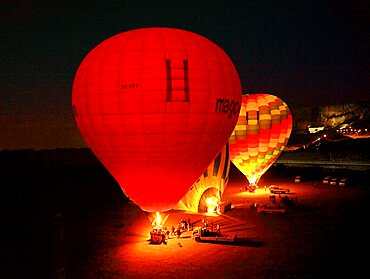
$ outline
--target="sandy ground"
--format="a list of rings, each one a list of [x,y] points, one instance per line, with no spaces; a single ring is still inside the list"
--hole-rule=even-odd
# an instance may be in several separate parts
[[[184,232],[180,238],[171,237],[166,244],[154,245],[149,243],[150,223],[146,215],[139,207],[123,198],[119,188],[108,174],[104,172],[91,175],[91,169],[55,172],[43,172],[29,176],[21,176],[8,179],[4,185],[0,208],[2,224],[0,231],[4,236],[0,238],[0,278],[59,278],[204,278],[369,278],[367,260],[370,250],[367,227],[367,223],[370,219],[369,206],[370,190],[368,180],[358,179],[349,187],[344,188],[323,186],[320,181],[325,175],[318,170],[309,170],[311,177],[316,178],[316,187],[312,181],[294,183],[295,170],[272,168],[262,178],[256,193],[240,192],[240,188],[246,183],[244,177],[234,167],[230,174],[230,179],[222,199],[233,203],[233,208],[224,214],[211,216],[204,214],[188,213],[180,211],[172,212],[166,222],[167,226],[176,225],[179,219],[190,219],[194,226],[201,225],[204,218],[216,225],[220,225],[222,234],[237,235],[238,241],[234,244],[199,243],[190,237],[191,232]],[[249,206],[253,203],[269,203],[270,193],[263,188],[272,184],[290,188],[289,197],[298,199],[295,204],[287,208],[287,214],[262,214]]]
[[[260,180],[260,188],[254,193],[240,192],[240,188],[245,182],[240,174],[234,174],[231,178],[222,200],[233,202],[233,209],[221,215],[194,214],[180,211],[172,212],[165,225],[176,225],[180,218],[190,219],[194,226],[200,225],[203,217],[215,225],[220,224],[222,233],[237,234],[238,242],[233,244],[196,243],[190,236],[192,232],[184,232],[180,238],[171,237],[166,244],[154,245],[148,242],[151,226],[146,215],[134,204],[130,203],[115,212],[108,211],[84,213],[73,222],[61,227],[56,226],[54,240],[53,274],[55,278],[325,278],[368,278],[366,256],[370,250],[365,224],[369,220],[368,205],[369,189],[363,185],[343,188],[323,186],[320,182],[316,186],[311,182],[295,183],[285,177],[272,177]],[[254,202],[268,204],[270,193],[263,186],[273,184],[291,189],[290,197],[297,197],[297,203],[287,208],[287,214],[261,214],[249,206]]]

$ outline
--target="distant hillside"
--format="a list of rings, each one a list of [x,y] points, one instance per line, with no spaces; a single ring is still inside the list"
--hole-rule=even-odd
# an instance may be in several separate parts
[[[324,126],[326,130],[331,130],[335,133],[335,129],[341,125],[348,124],[355,128],[366,128],[370,130],[370,102],[354,103],[339,105],[330,105],[318,107],[311,107],[293,104],[288,104],[293,114],[293,133],[288,143],[288,147],[301,147],[314,140],[321,133],[313,134],[307,134],[307,129],[308,125],[315,126]],[[93,167],[102,168],[101,164],[89,148],[60,148],[56,149],[31,150],[4,150],[0,151],[0,173],[12,173],[16,175],[18,170],[31,170],[36,168],[55,167],[73,167],[77,166],[82,167]],[[360,150],[351,150],[347,144],[354,144],[354,146],[359,146],[359,140],[340,143],[329,143],[319,142],[321,151],[337,152],[341,151],[354,153],[350,156],[363,156],[362,160],[369,160],[368,155],[365,156],[363,150],[368,149],[369,140],[360,141],[364,143]],[[329,131],[324,131],[329,135],[332,140],[341,140],[338,135],[331,135]],[[292,151],[297,149],[287,147],[285,151]],[[323,150],[326,148],[335,148],[332,150]],[[317,149],[315,144],[314,149]]]
[[[48,169],[55,169],[67,167],[77,167],[102,168],[101,164],[89,148],[69,149],[56,149],[34,150],[6,150],[0,151],[0,174],[7,175],[16,175],[20,173],[30,173],[34,171]]]
[[[344,124],[348,124],[355,128],[370,128],[370,100],[369,102],[359,103],[353,103],[338,105],[329,105],[317,107],[313,107],[291,104],[289,106],[293,115],[293,133],[301,133],[306,131],[308,125],[315,126],[323,126],[328,129],[331,128],[336,128]]]

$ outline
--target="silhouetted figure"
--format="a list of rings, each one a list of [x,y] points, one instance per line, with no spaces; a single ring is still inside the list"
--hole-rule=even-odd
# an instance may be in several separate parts
[[[216,227],[217,233],[218,234],[220,235],[220,226],[218,223]]]
[[[177,238],[180,238],[181,234],[181,231],[179,227],[176,231]]]
[[[187,220],[185,220],[187,219],[183,220],[182,227],[184,230],[187,230],[188,224],[187,225]]]
[[[172,225],[171,230],[171,235],[174,236],[175,234],[175,227],[176,226]]]
[[[162,232],[162,243],[167,244],[166,241],[166,234]]]
[[[168,238],[169,240],[170,231],[166,228],[165,232],[167,240]]]

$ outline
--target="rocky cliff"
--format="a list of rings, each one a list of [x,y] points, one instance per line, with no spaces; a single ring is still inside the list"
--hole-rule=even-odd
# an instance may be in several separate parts
[[[289,105],[293,115],[294,126],[293,127],[293,132],[300,133],[307,131],[307,126],[323,126],[328,129],[333,128],[337,128],[342,125],[347,124],[355,128],[370,128],[370,101],[363,103],[353,103],[338,105],[329,105],[318,107],[307,107],[293,104]]]

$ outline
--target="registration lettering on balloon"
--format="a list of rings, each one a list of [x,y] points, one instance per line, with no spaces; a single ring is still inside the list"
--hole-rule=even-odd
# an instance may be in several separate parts
[[[125,83],[120,85],[120,89],[124,90],[129,89],[137,89],[139,87],[138,83]]]

